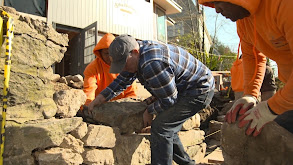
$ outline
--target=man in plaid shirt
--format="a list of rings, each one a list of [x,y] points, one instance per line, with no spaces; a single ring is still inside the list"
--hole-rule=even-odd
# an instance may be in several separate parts
[[[185,151],[177,134],[185,121],[194,115],[200,110],[204,108],[210,103],[214,93],[214,79],[209,69],[185,50],[179,47],[167,44],[164,44],[152,41],[137,41],[132,37],[128,35],[120,35],[110,44],[109,51],[112,62],[110,69],[110,73],[121,73],[107,88],[103,90],[89,106],[89,111],[92,111],[94,106],[97,106],[109,100],[118,95],[129,86],[137,77],[140,82],[152,95],[148,106],[143,115],[144,126],[151,126],[151,162],[155,165],[172,165],[172,159],[178,164],[183,165],[195,165],[194,161],[190,159],[188,155]],[[156,114],[156,118],[153,121],[153,114]]]

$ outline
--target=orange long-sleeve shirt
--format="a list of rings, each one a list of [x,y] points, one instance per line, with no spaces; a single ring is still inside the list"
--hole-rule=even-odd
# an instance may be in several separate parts
[[[244,73],[244,94],[251,94],[257,96],[262,83],[263,77],[264,77],[266,56],[275,61],[278,65],[278,78],[286,84],[283,88],[278,90],[274,96],[267,101],[271,109],[278,114],[280,114],[293,109],[293,12],[292,8],[293,4],[293,0],[200,0],[198,2],[207,6],[213,7],[212,1],[220,1],[229,2],[241,6],[249,11],[251,15],[243,19],[237,21],[237,28],[238,34],[241,39],[243,57]],[[253,53],[253,49],[254,45],[256,49],[256,54]]]
[[[84,71],[84,88],[83,90],[87,96],[87,99],[85,105],[87,105],[92,101],[94,100],[96,96],[112,82],[119,74],[113,74],[109,73],[110,66],[109,65],[105,63],[100,54],[99,50],[108,48],[115,37],[111,34],[107,32],[101,39],[95,47],[93,51],[96,56],[96,59],[89,64]],[[121,98],[132,97],[136,97],[136,93],[137,89],[136,83],[135,82],[123,92],[111,100],[116,100]]]

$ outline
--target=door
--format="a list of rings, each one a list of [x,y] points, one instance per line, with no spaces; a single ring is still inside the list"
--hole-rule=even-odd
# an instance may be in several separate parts
[[[81,31],[81,37],[83,48],[83,55],[81,56],[80,57],[79,63],[80,67],[80,74],[82,74],[83,76],[83,72],[87,65],[95,59],[95,55],[93,52],[93,50],[97,43],[97,37],[98,31],[97,26],[97,22],[94,23],[85,28]]]

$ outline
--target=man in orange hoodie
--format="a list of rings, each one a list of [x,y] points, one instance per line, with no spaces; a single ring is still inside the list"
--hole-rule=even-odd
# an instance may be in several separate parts
[[[109,72],[110,67],[111,63],[109,55],[108,49],[110,45],[115,38],[115,36],[109,33],[106,33],[97,44],[94,49],[93,51],[96,56],[96,59],[89,64],[84,71],[84,88],[83,90],[87,96],[87,99],[85,105],[87,105],[94,100],[96,96],[110,84],[119,74],[113,74]],[[116,97],[111,100],[115,100],[123,98],[131,97],[135,98],[136,96],[137,87],[135,82],[130,86],[126,89],[126,90]]]
[[[292,8],[293,4],[293,0],[198,0],[201,4],[215,8],[217,13],[221,13],[225,17],[237,22],[237,29],[241,42],[243,57],[244,83],[244,96],[236,101],[231,109],[226,116],[227,123],[234,123],[238,115],[241,115],[238,120],[240,120],[239,126],[243,128],[246,124],[250,124],[245,134],[249,135],[252,134],[256,136],[260,133],[265,124],[274,120],[280,125],[293,133],[293,64],[293,12]],[[266,56],[275,61],[278,65],[278,78],[285,83],[285,86],[277,91],[268,101],[263,101],[257,104],[256,96],[257,98],[264,77],[266,61]]]

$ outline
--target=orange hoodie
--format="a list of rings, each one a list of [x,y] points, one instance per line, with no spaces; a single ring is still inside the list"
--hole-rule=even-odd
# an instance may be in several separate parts
[[[264,75],[266,62],[265,55],[278,63],[278,76],[280,80],[287,84],[277,92],[273,97],[268,100],[268,103],[271,109],[278,114],[282,114],[286,111],[293,110],[293,12],[292,8],[293,4],[293,0],[199,0],[199,3],[212,7],[213,7],[212,1],[220,1],[229,2],[241,6],[249,11],[251,15],[243,19],[237,21],[237,29],[239,37],[240,36],[243,55],[244,75],[244,93],[258,96],[259,90],[261,86]],[[257,50],[263,53],[256,52],[254,55],[253,50],[254,45]]]
[[[87,96],[87,99],[85,105],[87,105],[92,101],[94,100],[96,96],[112,82],[119,74],[113,74],[109,73],[110,66],[109,65],[105,63],[100,54],[99,50],[108,48],[115,37],[111,34],[107,32],[101,39],[95,47],[93,51],[96,56],[96,59],[89,64],[84,71],[84,88],[83,90]],[[135,82],[123,92],[121,94],[111,100],[115,100],[128,97],[136,97],[136,93],[137,87]]]

